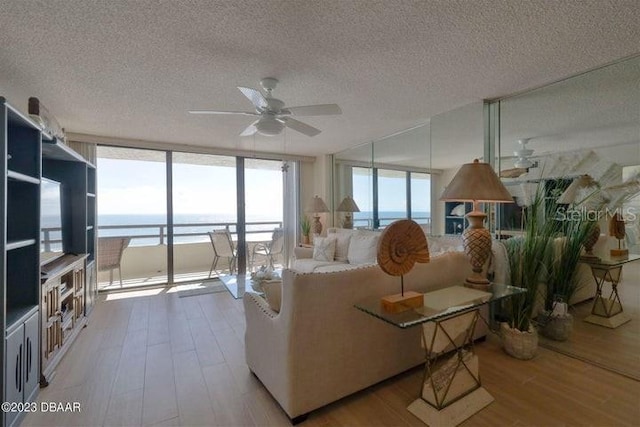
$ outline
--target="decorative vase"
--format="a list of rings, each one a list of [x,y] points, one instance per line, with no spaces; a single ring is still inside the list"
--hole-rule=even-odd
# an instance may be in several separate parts
[[[472,266],[472,275],[466,279],[465,286],[482,290],[486,290],[490,286],[490,281],[482,274],[483,268],[491,253],[492,238],[489,231],[483,227],[483,222],[486,216],[483,212],[478,212],[474,211],[466,215],[470,225],[464,232],[462,236],[464,250],[469,259]]]
[[[573,329],[573,317],[571,314],[567,313],[561,316],[552,316],[550,312],[545,312],[540,315],[540,323],[543,325],[540,332],[544,336],[556,341],[566,341],[570,336]]]
[[[597,241],[600,235],[601,230],[599,224],[595,223],[591,231],[587,236],[585,240],[583,245],[585,249],[585,253],[584,258],[599,258],[593,254],[593,248]]]
[[[537,330],[530,324],[527,332],[521,331],[515,328],[511,328],[508,323],[503,322],[500,327],[503,347],[506,353],[518,359],[525,360],[533,358],[537,354],[538,340]]]

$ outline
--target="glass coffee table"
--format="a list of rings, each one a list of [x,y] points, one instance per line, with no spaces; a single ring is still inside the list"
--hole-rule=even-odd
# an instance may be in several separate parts
[[[492,402],[494,398],[481,386],[478,359],[473,350],[473,336],[476,324],[480,317],[480,308],[485,304],[503,299],[526,292],[525,289],[493,283],[488,291],[482,291],[460,286],[450,287],[424,294],[424,303],[422,307],[410,309],[400,313],[390,313],[382,307],[380,298],[374,298],[360,302],[355,307],[381,320],[400,328],[406,328],[422,325],[422,344],[426,354],[425,369],[420,397],[408,406],[408,410],[429,426],[456,426]]]

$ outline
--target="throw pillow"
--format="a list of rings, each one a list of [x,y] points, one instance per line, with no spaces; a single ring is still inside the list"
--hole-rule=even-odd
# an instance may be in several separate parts
[[[360,235],[356,234],[351,237],[348,252],[348,262],[351,264],[373,264],[377,262],[377,246],[379,238],[379,235]]]
[[[317,261],[333,261],[334,259],[336,245],[336,241],[335,237],[315,237],[314,242],[313,259]]]
[[[270,308],[274,311],[279,313],[281,305],[282,281],[266,281],[262,283],[262,288],[264,292],[265,298]]]
[[[348,262],[348,255],[349,245],[351,237],[351,234],[335,234],[336,243],[335,252],[335,261],[342,262]]]

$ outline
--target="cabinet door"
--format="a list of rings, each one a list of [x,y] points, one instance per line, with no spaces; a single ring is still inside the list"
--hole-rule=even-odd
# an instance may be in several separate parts
[[[22,402],[23,398],[23,371],[22,367],[24,355],[24,348],[23,344],[24,334],[24,327],[19,327],[6,338],[6,348],[5,393],[5,402]],[[6,425],[11,425],[19,413],[17,412],[6,412]]]
[[[39,379],[39,314],[37,312],[25,322],[24,329],[24,354],[23,358],[24,372],[24,400],[29,401],[38,389]]]

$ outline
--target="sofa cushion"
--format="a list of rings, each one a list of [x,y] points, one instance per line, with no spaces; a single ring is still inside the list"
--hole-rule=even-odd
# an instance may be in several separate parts
[[[281,304],[282,286],[282,281],[266,281],[262,283],[262,289],[264,292],[265,298],[269,306],[273,311],[278,312],[280,311]]]
[[[363,233],[354,233],[351,237],[348,252],[348,262],[351,264],[372,264],[376,263],[377,257],[377,246],[379,238],[379,234]]]
[[[338,262],[348,262],[348,251],[351,238],[351,234],[346,233],[334,234],[336,240],[335,253],[334,259]]]
[[[336,247],[336,238],[332,236],[333,237],[315,237],[314,242],[313,259],[317,261],[323,261],[330,262],[334,260],[335,251]]]

